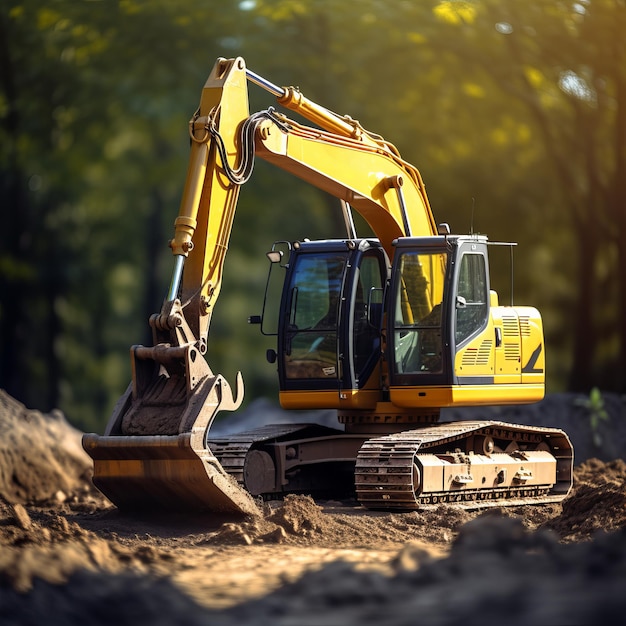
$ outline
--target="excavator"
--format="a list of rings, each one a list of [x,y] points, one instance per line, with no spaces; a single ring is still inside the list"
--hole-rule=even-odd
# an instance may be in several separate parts
[[[402,159],[396,147],[348,116],[340,116],[305,97],[297,87],[281,88],[248,69],[243,58],[217,59],[189,125],[190,155],[186,180],[170,246],[175,260],[171,282],[160,312],[150,317],[154,345],[131,347],[132,382],[115,407],[103,435],[84,434],[83,446],[94,462],[93,482],[118,508],[192,510],[220,514],[255,515],[260,501],[295,493],[325,496],[349,493],[370,510],[410,511],[442,503],[467,508],[554,502],[564,499],[572,487],[573,450],[567,434],[557,428],[524,426],[489,420],[439,422],[441,408],[532,403],[544,398],[545,356],[541,316],[533,306],[501,305],[490,283],[487,236],[475,234],[457,235],[435,221],[419,170]],[[229,435],[211,435],[211,426],[219,412],[238,410],[243,398],[243,378],[238,372],[234,391],[223,376],[212,372],[206,358],[211,317],[221,289],[224,264],[240,189],[252,175],[256,156],[336,197],[347,229],[336,239],[275,242],[268,254],[271,275],[283,281],[280,303],[266,294],[262,313],[248,319],[276,340],[276,348],[267,351],[267,360],[277,368],[280,405],[286,409],[332,409],[337,411],[337,428],[315,423],[272,424]],[[278,105],[297,114],[304,124],[273,108],[249,113],[249,82],[273,94]],[[354,210],[374,235],[357,237]],[[267,319],[272,303],[278,309],[275,331]]]

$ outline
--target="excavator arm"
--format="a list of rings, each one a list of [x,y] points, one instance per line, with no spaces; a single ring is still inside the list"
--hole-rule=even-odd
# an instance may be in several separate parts
[[[218,411],[237,409],[243,398],[243,378],[238,374],[235,394],[222,376],[212,372],[206,361],[211,315],[221,288],[222,274],[240,188],[250,175],[257,155],[351,204],[370,224],[391,256],[393,239],[414,232],[434,233],[434,222],[419,171],[402,160],[394,146],[365,131],[356,121],[337,115],[310,101],[294,88],[280,88],[247,70],[243,58],[217,60],[203,88],[199,107],[189,123],[191,146],[188,170],[173,239],[169,242],[175,259],[171,283],[160,313],[151,316],[154,345],[131,347],[132,383],[115,408],[103,436],[85,434],[82,444],[94,460],[94,483],[120,507],[190,507],[216,511],[250,513],[256,509],[249,495],[236,486],[206,445],[207,433]],[[321,128],[306,127],[271,110],[249,115],[247,80],[255,82],[277,96],[278,103],[304,116]]]
[[[436,226],[419,171],[401,158],[396,148],[387,142],[370,134],[351,118],[342,118],[307,99],[295,88],[279,88],[246,69],[243,58],[218,59],[203,89],[199,107],[189,124],[191,154],[179,214],[175,221],[175,234],[170,244],[176,259],[176,266],[166,302],[173,302],[178,295],[182,277],[181,300],[184,304],[186,321],[205,352],[212,309],[221,288],[223,268],[240,188],[250,177],[256,155],[346,202],[361,214],[376,234],[389,256],[393,256],[392,241],[401,236],[436,234]],[[304,126],[270,110],[249,115],[247,83],[250,79],[277,96],[277,102],[319,125],[321,129]],[[158,324],[168,326],[164,318]],[[164,315],[172,315],[167,307]]]

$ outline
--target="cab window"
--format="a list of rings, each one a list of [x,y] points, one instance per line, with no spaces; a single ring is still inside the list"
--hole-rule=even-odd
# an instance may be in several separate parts
[[[486,320],[488,311],[486,272],[484,255],[478,254],[464,254],[461,260],[457,281],[456,306],[455,340],[458,345],[482,328]]]
[[[340,312],[341,292],[346,261],[345,255],[327,254],[304,256],[299,258],[290,288],[290,302],[289,323],[287,331],[288,345],[285,356],[285,371],[287,378],[336,378],[339,372],[337,357],[337,336]]]
[[[400,277],[396,285],[393,340],[395,372],[400,373],[441,373],[443,369],[442,348],[443,295],[447,261],[447,254],[442,252],[425,253],[413,252],[404,252],[399,262]]]

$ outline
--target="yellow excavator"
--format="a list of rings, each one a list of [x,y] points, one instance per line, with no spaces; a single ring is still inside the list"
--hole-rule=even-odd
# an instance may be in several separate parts
[[[348,116],[340,116],[306,98],[297,88],[280,88],[246,68],[245,60],[219,58],[203,89],[199,107],[190,122],[191,154],[182,200],[170,246],[175,260],[171,283],[160,312],[150,318],[154,345],[131,347],[132,381],[115,408],[103,435],[84,434],[83,445],[94,461],[94,483],[117,507],[182,509],[245,514],[256,513],[258,498],[278,498],[289,493],[354,494],[362,506],[373,509],[409,510],[440,503],[471,507],[562,501],[572,485],[573,450],[567,435],[559,429],[530,427],[491,421],[438,422],[442,407],[531,403],[544,396],[545,365],[542,320],[535,307],[501,305],[489,282],[488,241],[484,235],[452,235],[447,224],[436,225],[419,171],[403,160],[395,147]],[[242,375],[238,373],[235,393],[222,375],[213,373],[206,360],[210,319],[221,288],[224,263],[240,188],[250,177],[257,156],[338,198],[347,232],[335,240],[276,242],[268,254],[271,275],[283,273],[275,345],[266,355],[278,370],[280,404],[287,409],[336,409],[338,428],[309,423],[267,425],[229,436],[211,436],[211,425],[219,411],[236,411],[243,398]],[[303,125],[272,108],[249,114],[248,82],[270,91],[281,105],[312,123]],[[363,217],[375,236],[358,238],[352,211]],[[265,305],[262,315],[250,317],[268,335]]]

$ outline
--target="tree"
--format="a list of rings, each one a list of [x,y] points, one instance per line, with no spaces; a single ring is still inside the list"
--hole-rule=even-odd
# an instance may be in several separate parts
[[[626,157],[626,46],[622,33],[626,23],[626,5],[622,1],[562,2],[546,0],[530,3],[518,1],[504,2],[492,0],[473,5],[461,2],[441,2],[439,9],[458,38],[453,49],[458,56],[481,68],[506,95],[524,107],[535,128],[536,137],[544,150],[554,186],[559,196],[557,207],[559,222],[572,230],[573,242],[561,261],[572,266],[571,277],[575,298],[568,314],[574,317],[572,359],[569,382],[570,389],[582,390],[598,384],[623,392],[626,384],[621,374],[626,366],[626,290],[623,280],[626,250],[622,244],[626,218],[625,203],[626,181],[623,174]]]
[[[165,281],[156,248],[165,245],[178,203],[186,160],[185,128],[197,99],[196,64],[188,63],[189,49],[206,51],[207,46],[189,42],[191,17],[180,18],[180,7],[162,3],[121,2],[114,7],[83,2],[49,5],[28,1],[3,3],[0,15],[0,188],[4,226],[0,234],[0,385],[25,402],[46,410],[59,405],[84,427],[104,418],[129,377],[128,348],[130,337],[145,338],[148,314],[161,304],[154,296]],[[238,9],[235,4],[204,10],[203,21],[218,28]]]

